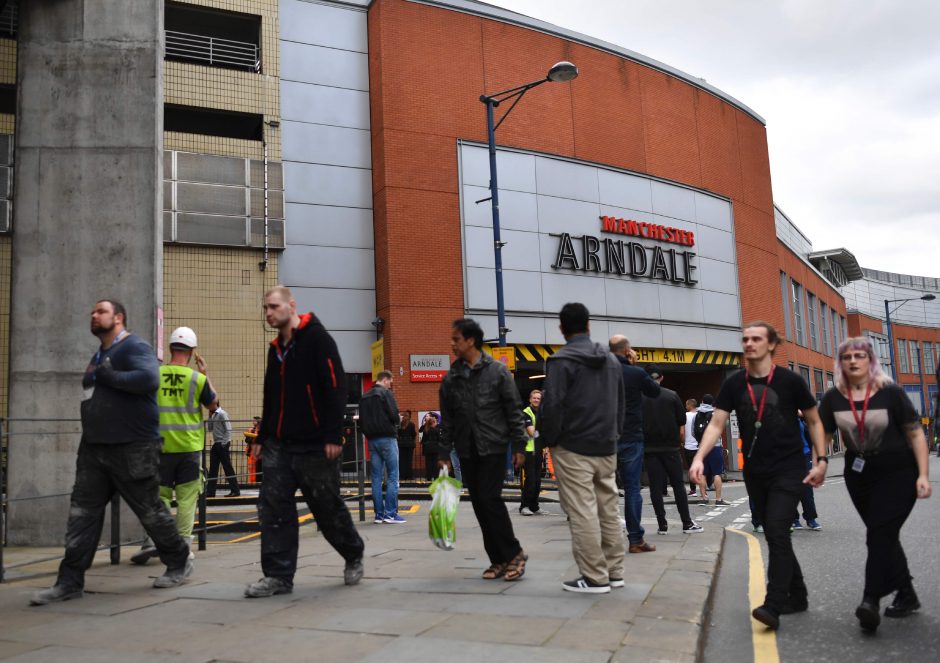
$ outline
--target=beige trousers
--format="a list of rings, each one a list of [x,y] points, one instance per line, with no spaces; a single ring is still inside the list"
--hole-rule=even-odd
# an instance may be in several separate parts
[[[618,494],[615,479],[616,455],[600,456],[586,456],[569,451],[560,446],[553,446],[552,451],[562,507],[569,517],[573,555],[582,575],[593,583],[607,584],[610,578],[623,579],[623,563],[625,551],[624,537],[619,515]]]

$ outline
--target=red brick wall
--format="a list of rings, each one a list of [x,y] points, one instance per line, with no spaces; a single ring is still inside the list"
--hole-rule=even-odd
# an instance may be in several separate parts
[[[753,118],[725,102],[678,79],[607,53],[531,30],[457,12],[398,0],[376,0],[369,9],[370,68],[377,310],[386,321],[386,364],[397,376],[401,367],[406,375],[395,383],[401,406],[417,409],[436,404],[437,386],[407,383],[408,354],[445,352],[449,347],[450,321],[462,315],[464,306],[456,151],[457,139],[486,141],[485,109],[478,96],[539,79],[556,61],[569,60],[580,66],[580,78],[568,84],[547,84],[529,93],[499,130],[499,144],[565,156],[649,174],[715,192],[733,200],[744,319],[762,317],[782,325],[769,161],[765,128]]]

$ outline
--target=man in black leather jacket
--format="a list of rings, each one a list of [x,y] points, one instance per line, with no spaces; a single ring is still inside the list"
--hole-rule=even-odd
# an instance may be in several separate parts
[[[509,515],[501,496],[508,443],[512,445],[514,463],[517,468],[524,463],[524,449],[527,439],[524,427],[521,400],[512,376],[507,368],[482,351],[483,330],[473,319],[461,319],[454,322],[451,339],[453,351],[457,358],[440,386],[440,401],[442,420],[442,439],[439,448],[439,463],[449,465],[449,453],[454,447],[460,460],[463,482],[467,487],[491,565],[483,574],[484,579],[504,578],[517,581],[523,574],[527,557],[515,536]]]

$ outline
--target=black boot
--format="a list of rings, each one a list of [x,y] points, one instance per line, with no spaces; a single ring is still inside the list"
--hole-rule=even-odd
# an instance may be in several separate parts
[[[912,585],[908,583],[908,586],[899,589],[894,598],[893,602],[885,609],[884,613],[885,617],[894,618],[902,618],[911,615],[921,607],[918,597]]]
[[[855,614],[862,629],[868,632],[874,633],[881,622],[880,614],[879,599],[869,596],[865,596],[860,604],[857,608]]]

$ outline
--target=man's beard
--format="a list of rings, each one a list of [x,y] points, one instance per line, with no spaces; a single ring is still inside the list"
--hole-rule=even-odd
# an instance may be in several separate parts
[[[113,323],[107,327],[100,324],[96,325],[93,323],[91,327],[91,334],[98,336],[104,335],[110,332],[114,329],[115,323],[111,322]]]

